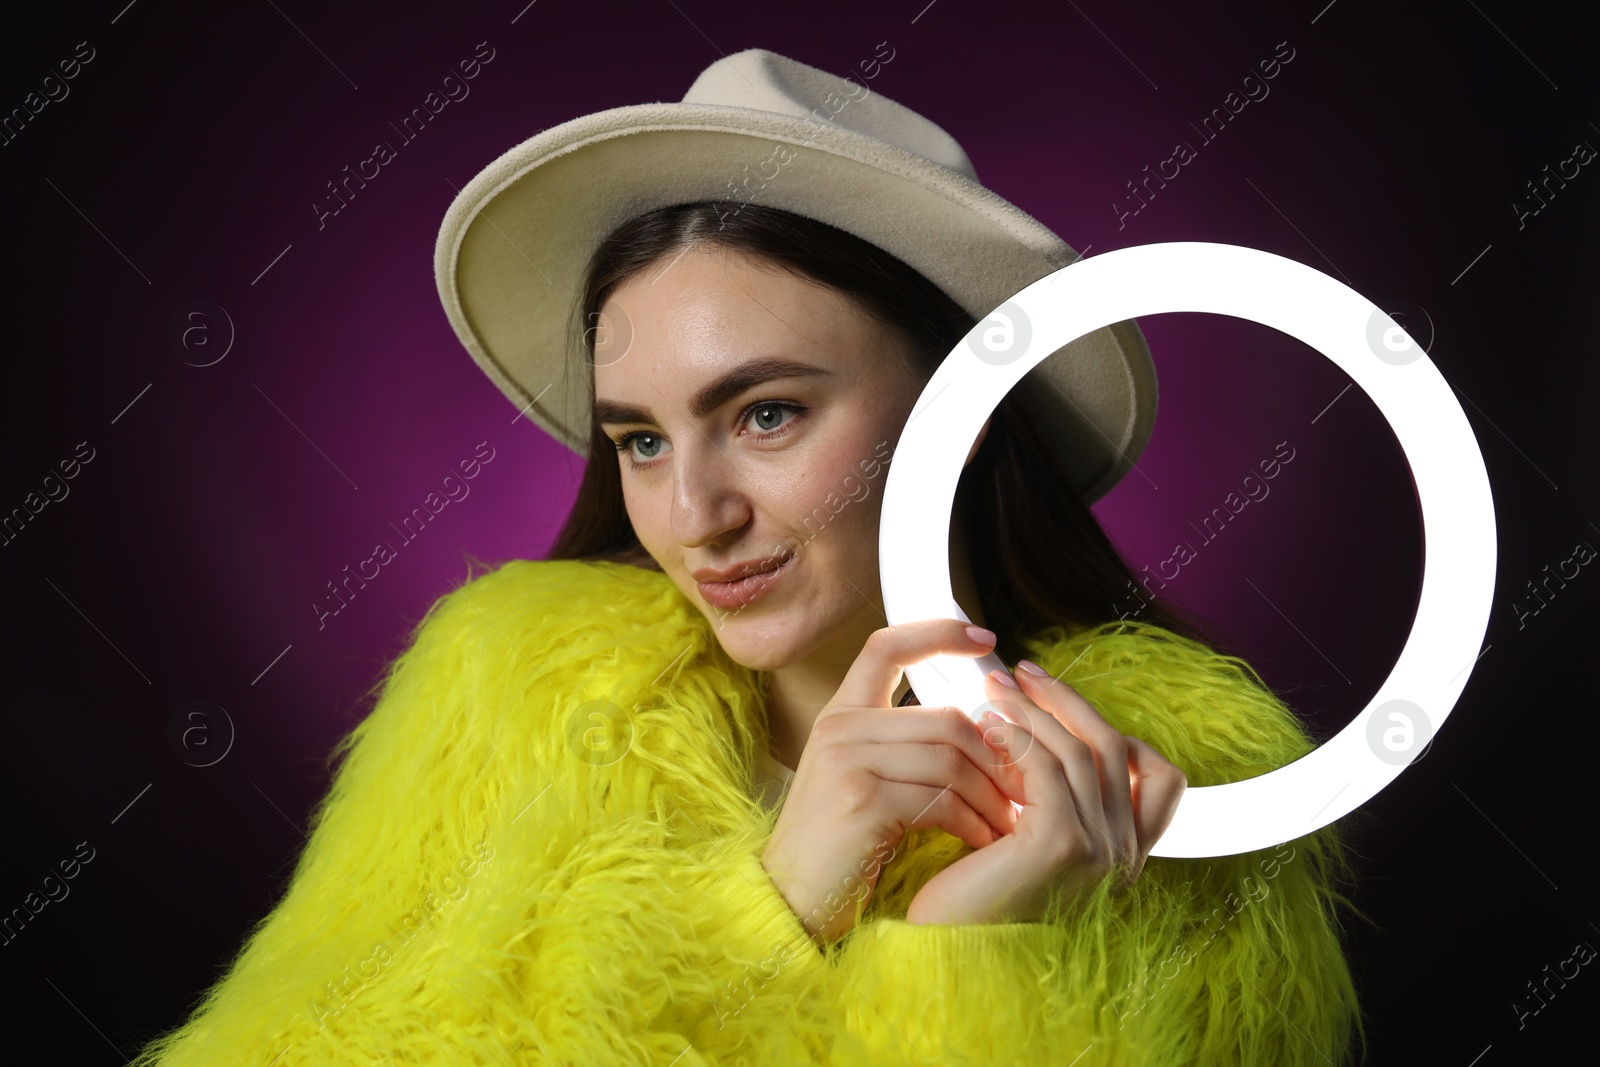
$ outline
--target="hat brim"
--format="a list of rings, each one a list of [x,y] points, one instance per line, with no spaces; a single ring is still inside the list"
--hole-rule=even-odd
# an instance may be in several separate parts
[[[590,255],[603,238],[626,220],[658,207],[700,200],[728,200],[777,207],[836,226],[883,249],[916,269],[979,320],[1024,287],[1079,258],[1054,232],[977,182],[901,148],[835,124],[735,106],[665,102],[625,106],[587,115],[546,130],[501,155],[462,188],[443,219],[434,254],[437,285],[448,319],[472,357],[520,411],[570,449],[587,454],[591,417],[577,322],[577,302]],[[1130,320],[1089,333],[1058,350],[1024,377],[1052,428],[1056,455],[1086,501],[1093,502],[1118,482],[1138,458],[1153,428],[1157,396],[1155,370],[1139,327]]]

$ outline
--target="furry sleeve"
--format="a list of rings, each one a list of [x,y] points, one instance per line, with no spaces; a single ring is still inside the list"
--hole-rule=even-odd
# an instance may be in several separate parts
[[[564,562],[515,561],[437,600],[385,677],[375,708],[338,747],[343,756],[284,894],[185,1023],[145,1046],[135,1065],[556,1064],[740,1062],[770,1040],[777,1056],[807,1060],[796,1032],[779,1025],[816,998],[805,990],[827,964],[758,861],[766,829],[730,769],[748,738],[730,733],[722,709],[749,697],[730,672],[690,669],[708,653],[706,633],[640,571]],[[626,727],[626,745],[609,755],[589,744],[596,724]]]
[[[1335,825],[1273,848],[1213,859],[1150,858],[1132,892],[1115,897],[1104,880],[1071,916],[1044,923],[953,926],[911,926],[903,917],[918,886],[970,849],[954,837],[917,830],[922,842],[885,870],[877,910],[851,934],[839,971],[860,996],[843,1001],[846,1018],[879,1063],[1136,1065],[1339,1064],[1350,1061],[1353,1028],[1365,1039],[1352,980],[1340,945],[1335,880],[1348,876],[1348,863]],[[1299,722],[1244,663],[1147,624],[1112,623],[1073,636],[1057,628],[1028,642],[1030,657],[1078,689],[1118,731],[1141,738],[1185,772],[1191,787],[1251,778],[1299,758],[1313,747]]]

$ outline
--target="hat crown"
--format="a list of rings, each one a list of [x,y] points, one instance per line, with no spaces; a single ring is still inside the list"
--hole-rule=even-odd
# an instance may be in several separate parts
[[[844,78],[765,49],[751,48],[719,59],[701,73],[683,97],[683,103],[732,106],[830,122],[902,148],[976,182],[980,181],[968,156],[959,143],[941,127],[916,112],[868,88],[860,79]]]

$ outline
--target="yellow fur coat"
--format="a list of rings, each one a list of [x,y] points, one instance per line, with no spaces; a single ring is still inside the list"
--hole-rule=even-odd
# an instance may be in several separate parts
[[[918,887],[969,847],[938,829],[912,830],[888,864],[857,928],[824,951],[809,937],[758,859],[777,816],[759,803],[752,769],[766,736],[760,676],[723,654],[710,624],[663,574],[621,564],[514,560],[438,599],[375,690],[376,707],[335,750],[342,758],[287,888],[186,1022],[146,1045],[135,1066],[372,1064],[719,1065],[1061,1064],[1065,1065],[1342,1064],[1360,1030],[1355,989],[1338,939],[1344,850],[1333,826],[1262,852],[1205,860],[1151,858],[1131,893],[1094,892],[1074,918],[1057,922],[921,927],[903,919]],[[1293,714],[1242,664],[1149,625],[1120,622],[1077,633],[1053,627],[1027,642],[1030,658],[1077,687],[1117,730],[1147,740],[1199,787],[1252,777],[1300,757],[1313,746]]]

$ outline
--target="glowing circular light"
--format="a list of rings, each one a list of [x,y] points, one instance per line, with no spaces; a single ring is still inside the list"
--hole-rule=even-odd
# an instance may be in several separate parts
[[[1304,264],[1260,250],[1216,243],[1182,242],[1129,247],[1078,261],[1027,286],[968,332],[928,382],[901,435],[885,486],[880,535],[880,566],[889,625],[930,618],[967,618],[953,598],[948,567],[949,521],[961,466],[984,421],[1024,374],[1060,347],[1098,328],[1142,316],[1172,312],[1206,312],[1247,319],[1293,336],[1335,362],[1363,389],[1388,420],[1409,462],[1419,500],[1426,546],[1421,593],[1413,627],[1391,673],[1363,711],[1333,738],[1294,763],[1245,781],[1186,790],[1172,821],[1150,855],[1180,857],[1224,856],[1270,847],[1323,827],[1370,799],[1415,760],[1441,728],[1467,682],[1486,628],[1495,575],[1496,536],[1492,497],[1481,453],[1463,410],[1425,351],[1388,314],[1344,284]],[[978,659],[935,655],[906,671],[922,705],[957,705],[976,717],[988,699],[982,675],[1002,663],[992,654]]]

